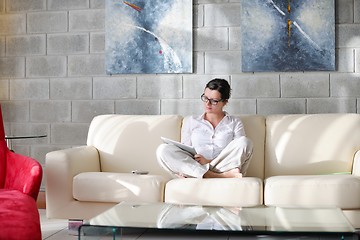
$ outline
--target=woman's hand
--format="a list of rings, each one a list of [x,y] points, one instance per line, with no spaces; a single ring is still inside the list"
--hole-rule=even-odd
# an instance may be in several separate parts
[[[200,154],[196,154],[195,156],[194,154],[194,160],[201,164],[202,165],[203,165],[207,164],[211,162],[211,160],[209,160],[204,157]]]

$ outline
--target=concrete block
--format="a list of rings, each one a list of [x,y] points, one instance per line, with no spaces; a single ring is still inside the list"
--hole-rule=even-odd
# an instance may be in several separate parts
[[[114,108],[114,101],[113,101],[107,100],[109,101],[73,101],[72,104],[72,122],[89,123],[95,116],[105,114],[111,114],[115,113]]]
[[[203,52],[194,52],[193,55],[193,73],[198,74],[204,74],[205,72],[205,53]]]
[[[285,98],[288,97],[299,97],[297,98],[306,97],[329,97],[330,88],[329,83],[329,73],[306,73],[304,74],[280,74],[281,92],[281,96]]]
[[[360,0],[354,0],[354,23],[360,23]]]
[[[224,3],[224,1],[225,0],[194,0],[194,4],[207,4],[220,3]],[[225,1],[226,3],[227,1],[227,0]]]
[[[355,48],[359,46],[360,46],[360,39],[358,35],[360,31],[360,24],[339,24],[336,29],[337,35],[336,33],[337,40],[336,38],[337,47],[342,48]]]
[[[206,85],[211,79],[216,78],[221,78],[225,79],[229,81],[229,76],[227,75],[185,75],[183,78],[183,98],[188,99],[188,98],[192,99],[196,99],[200,101],[200,97],[203,92]]]
[[[29,101],[2,101],[1,104],[3,119],[4,123],[5,122],[19,123],[17,122],[27,123],[29,120]]]
[[[91,33],[90,34],[90,53],[104,53],[105,49],[105,33],[101,32],[93,32]]]
[[[206,84],[210,79],[211,81],[210,76],[204,75],[185,75],[183,81],[183,98],[188,99],[196,99],[200,104],[200,97],[204,90]]]
[[[26,100],[49,99],[49,80],[47,79],[14,79],[10,80],[10,99],[13,100]]]
[[[10,92],[9,89],[10,89],[9,84],[9,80],[0,80],[0,100],[9,100],[10,97],[8,96],[10,95],[9,92]]]
[[[36,123],[43,122],[41,123],[54,122],[70,122],[71,120],[71,102],[69,101],[32,101],[30,104],[30,120],[33,122],[38,122]]]
[[[136,98],[136,80],[135,76],[129,76],[119,77],[98,77],[93,79],[93,99],[113,99],[132,98]]]
[[[161,100],[161,114],[179,114],[184,116],[191,115],[199,115],[203,113],[204,107],[203,103],[200,99],[200,97],[197,99],[167,100]],[[244,114],[256,114],[256,99],[238,99],[231,98],[227,106],[226,104],[225,110],[231,114],[235,115]]]
[[[6,134],[10,134],[11,133],[10,129],[11,125],[9,122],[5,122],[4,120],[4,126],[5,132]],[[4,112],[3,108],[2,111],[3,112]]]
[[[358,47],[355,51],[355,72],[360,73],[360,50]]]
[[[46,51],[46,39],[45,35],[27,35],[25,36],[10,36],[6,38],[6,54],[9,56],[16,56],[37,55],[45,55]]]
[[[69,31],[74,32],[85,31],[89,31],[104,30],[105,28],[105,11],[103,10],[99,10],[95,9],[97,10],[80,10],[70,11],[69,16]]]
[[[138,98],[158,98],[162,99],[167,98],[182,98],[182,80],[180,75],[142,75],[138,77],[137,84]]]
[[[16,123],[11,125],[11,135],[18,136],[24,136],[43,135],[49,135],[50,133],[50,124],[44,123]],[[14,140],[12,141],[13,145],[15,144],[26,145],[45,144],[49,142],[48,136],[43,138],[34,138],[24,139]]]
[[[307,113],[311,114],[320,113],[356,113],[356,98],[312,98],[307,100]]]
[[[46,10],[46,0],[26,0],[28,1],[20,0],[7,0],[6,3],[6,10],[7,12],[26,11],[39,11]]]
[[[37,12],[35,13],[28,13],[27,16],[27,29],[28,33],[50,33],[63,32],[67,32],[68,26],[68,19],[67,12]]]
[[[360,75],[359,73],[353,74],[355,73],[340,73],[338,74],[331,74],[330,77],[330,83],[331,88],[330,89],[331,97],[358,97],[360,92]]]
[[[239,26],[240,24],[240,18],[241,8],[240,4],[236,3],[231,3],[233,4],[226,3],[228,4],[208,4],[204,5],[204,26],[224,26],[228,27],[235,26]]]
[[[50,99],[59,100],[92,100],[92,78],[88,77],[89,78],[83,77],[84,78],[54,78],[50,79]]]
[[[103,0],[90,0],[90,8],[105,9],[105,1]]]
[[[339,48],[341,49],[336,49],[337,57],[336,56],[336,61],[337,71],[340,72],[354,72],[355,70],[355,65],[354,61],[355,57],[355,50],[351,48]]]
[[[51,125],[51,143],[54,144],[80,145],[86,145],[87,135],[90,123],[55,123]]]
[[[30,146],[26,145],[22,145],[22,142],[20,141],[15,141],[17,142],[13,142],[12,146],[12,150],[17,153],[25,156],[29,156],[30,154]]]
[[[58,1],[60,0],[48,0],[48,9],[51,10],[67,10],[78,9],[89,8],[89,0],[64,0]]]
[[[193,26],[196,28],[204,26],[204,5],[194,5],[193,8],[193,15],[194,13],[193,20]]]
[[[32,77],[62,77],[66,76],[66,67],[67,63],[66,58],[65,56],[43,56],[39,57],[30,57],[26,59],[26,76],[31,78]]]
[[[232,97],[235,98],[275,98],[280,97],[280,92],[279,73],[259,73],[253,74],[247,73],[249,74],[233,75],[232,78]]]
[[[241,50],[241,28],[239,27],[230,27],[229,30],[229,49],[232,50]]]
[[[89,53],[89,34],[85,33],[81,33],[79,34],[49,34],[47,37],[47,53],[50,54],[68,54]]]
[[[25,75],[25,58],[21,57],[10,57],[6,58],[0,58],[0,70],[1,68],[0,74],[0,78],[23,78]]]
[[[68,75],[71,76],[93,76],[106,75],[105,66],[105,56],[102,54],[93,54],[91,55],[77,55],[69,56],[68,59]]]
[[[224,109],[230,114],[232,115],[251,114],[256,114],[256,99],[238,99],[230,98],[229,102],[228,103],[225,107]]]
[[[194,30],[194,50],[196,51],[217,50],[228,50],[228,41],[229,43],[228,34],[228,29],[226,28],[222,28],[218,27],[214,28],[210,27],[211,28],[199,28]]]
[[[121,100],[115,101],[115,112],[116,114],[135,115],[159,115],[160,113],[160,100],[133,100],[129,99],[131,100]]]
[[[241,55],[240,51],[219,51],[217,52],[206,52],[205,55],[205,73],[208,74],[230,74],[241,73]]]
[[[335,1],[335,14],[336,12],[335,19],[337,24],[352,23],[353,23],[354,15],[354,0],[339,0]]]
[[[257,114],[263,115],[280,114],[305,114],[306,112],[306,99],[296,98],[281,98],[276,99],[258,99],[257,102]]]
[[[0,15],[0,35],[12,35],[25,34],[26,32],[26,15],[25,13],[23,14],[8,14]]]
[[[203,113],[203,104],[197,100],[187,100],[184,99],[180,100],[168,99],[166,100],[161,100],[161,114],[165,115],[168,114],[176,114],[184,116],[193,115],[199,115]]]

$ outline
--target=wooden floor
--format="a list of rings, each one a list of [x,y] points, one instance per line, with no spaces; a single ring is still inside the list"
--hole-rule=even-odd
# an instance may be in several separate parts
[[[37,199],[37,205],[38,209],[46,209],[46,198],[45,193],[44,191],[40,191]]]

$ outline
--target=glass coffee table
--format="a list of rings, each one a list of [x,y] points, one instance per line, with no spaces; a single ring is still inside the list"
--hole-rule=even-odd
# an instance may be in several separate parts
[[[157,234],[173,232],[174,236],[180,232],[203,234],[211,232],[212,235],[217,234],[232,236],[250,235],[254,236],[261,235],[284,235],[284,234],[304,236],[330,236],[336,239],[360,239],[354,230],[339,208],[312,208],[260,207],[233,208],[225,207],[180,205],[164,203],[158,203],[140,204],[123,202],[100,214],[81,225],[79,229],[79,239],[121,239],[125,231],[131,229],[137,229],[157,231]]]

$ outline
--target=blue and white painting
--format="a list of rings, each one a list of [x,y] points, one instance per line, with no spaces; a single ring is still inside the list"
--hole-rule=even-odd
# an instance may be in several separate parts
[[[130,0],[126,1],[114,0],[106,0],[105,20],[106,30],[105,37],[106,73],[111,74],[154,73],[192,73],[192,0]]]
[[[242,44],[242,72],[287,71],[331,71],[335,70],[335,9],[334,0],[242,0],[241,22]]]

